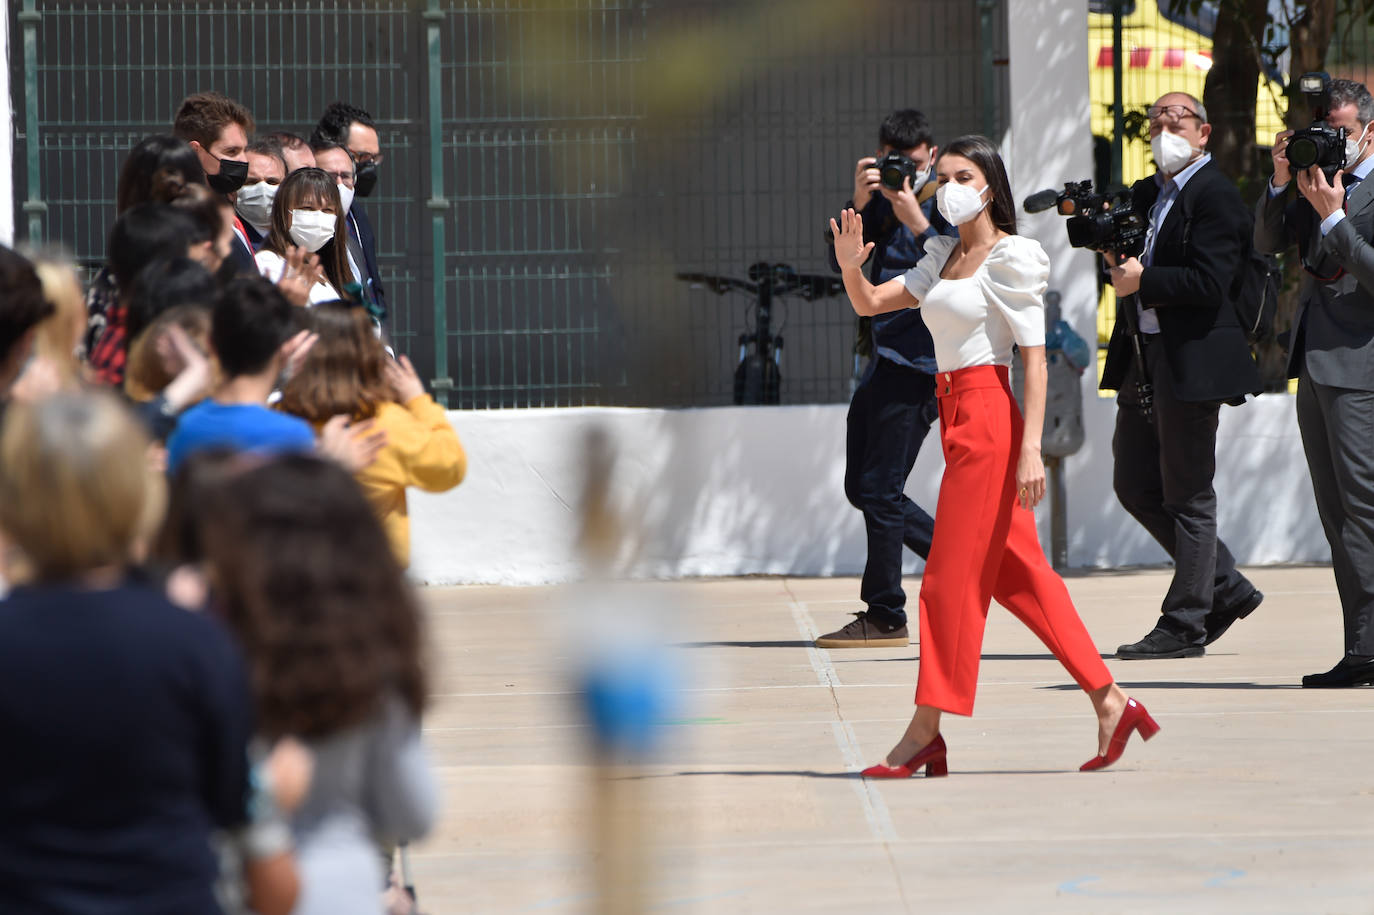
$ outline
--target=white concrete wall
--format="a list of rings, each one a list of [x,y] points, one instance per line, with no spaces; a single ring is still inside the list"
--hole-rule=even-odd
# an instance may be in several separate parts
[[[14,105],[11,91],[10,74],[11,55],[18,56],[22,54],[22,42],[17,46],[9,39],[9,15],[0,16],[0,54],[6,65],[0,68],[0,243],[12,246],[14,238],[14,132],[16,128],[14,121]]]
[[[801,575],[857,574],[863,569],[864,541],[861,517],[843,498],[845,406],[750,407],[691,410],[571,409],[450,412],[470,457],[469,480],[447,495],[412,493],[413,573],[425,582],[531,584],[569,580],[578,573],[574,545],[582,478],[582,435],[597,424],[614,436],[619,453],[612,498],[627,520],[627,542],[617,570],[628,577],[655,578],[766,573]],[[1216,481],[1222,537],[1243,564],[1329,560],[1329,552],[1318,522],[1289,395],[1267,395],[1242,407],[1223,409]],[[1067,461],[1070,566],[1107,567],[1164,563],[1167,556],[1119,506],[1112,492],[1110,442],[1115,406],[1095,397],[1086,404],[1087,445]],[[907,492],[922,505],[933,509],[943,464],[934,430],[908,483]],[[1047,510],[1040,509],[1042,536],[1047,537]],[[908,554],[907,571],[919,570],[919,560]]]

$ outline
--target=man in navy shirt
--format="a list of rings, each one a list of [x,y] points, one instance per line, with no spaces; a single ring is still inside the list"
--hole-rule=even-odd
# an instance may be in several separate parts
[[[871,360],[852,398],[847,423],[846,497],[864,515],[867,538],[867,559],[859,596],[867,607],[849,624],[816,640],[819,648],[901,647],[909,644],[904,592],[901,585],[903,544],[925,559],[929,551],[934,523],[932,517],[902,492],[923,441],[937,413],[933,341],[917,308],[871,318]],[[938,152],[927,118],[917,109],[892,112],[880,127],[878,157],[862,157],[856,165],[853,200],[846,204],[862,216],[865,241],[876,244],[868,265],[870,278],[876,285],[912,268],[923,257],[926,240],[941,235],[958,235],[934,206],[934,163]],[[917,176],[905,179],[900,191],[881,184],[877,158],[894,151],[915,163]],[[832,269],[839,272],[832,248],[827,246]]]

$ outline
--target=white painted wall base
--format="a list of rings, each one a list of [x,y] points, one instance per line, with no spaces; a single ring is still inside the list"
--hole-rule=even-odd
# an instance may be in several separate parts
[[[756,574],[849,575],[861,573],[865,555],[862,521],[843,496],[845,406],[804,407],[750,407],[691,410],[574,409],[450,412],[469,455],[469,477],[461,487],[443,495],[412,492],[413,575],[430,584],[478,583],[524,585],[568,581],[579,575],[574,545],[582,480],[582,435],[595,424],[612,434],[619,453],[612,498],[630,523],[618,573],[633,579]],[[1216,479],[1221,536],[1242,564],[1330,560],[1316,513],[1290,395],[1267,395],[1240,408],[1223,408]],[[1123,510],[1112,493],[1110,441],[1116,406],[1095,397],[1086,404],[1087,445],[1067,461],[1070,566],[1099,568],[1165,563],[1168,557]],[[934,428],[907,485],[909,495],[933,511],[943,462]],[[1038,510],[1042,541],[1048,543],[1048,510]],[[920,561],[908,553],[907,571],[918,571]]]

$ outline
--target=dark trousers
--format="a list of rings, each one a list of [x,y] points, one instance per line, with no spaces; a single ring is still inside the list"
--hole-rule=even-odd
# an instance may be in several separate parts
[[[1332,552],[1333,569],[1344,617],[1344,649],[1347,654],[1374,656],[1374,517],[1374,454],[1371,450],[1371,432],[1374,428],[1374,392],[1339,388],[1313,383],[1305,369],[1301,372],[1296,402],[1297,415],[1319,515]]]
[[[1147,420],[1137,408],[1137,371],[1132,363],[1121,386],[1113,445],[1115,491],[1123,507],[1149,532],[1175,562],[1175,573],[1164,599],[1158,627],[1194,645],[1205,640],[1204,618],[1213,606],[1230,606],[1246,598],[1254,588],[1236,568],[1234,557],[1217,536],[1217,502],[1213,484],[1215,469],[1215,444],[1220,402],[1191,402],[1179,400],[1173,389],[1162,346],[1157,342],[1146,345],[1146,368],[1154,387],[1153,416]]]
[[[878,624],[897,626],[906,624],[905,595],[901,585],[903,544],[924,558],[928,557],[935,520],[902,492],[924,440],[938,412],[933,376],[878,357],[854,393],[848,413],[845,490],[848,501],[863,513],[867,537],[867,557],[860,594],[872,619]]]

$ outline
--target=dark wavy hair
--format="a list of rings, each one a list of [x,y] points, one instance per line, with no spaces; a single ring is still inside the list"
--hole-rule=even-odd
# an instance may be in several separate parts
[[[155,135],[144,139],[131,149],[121,168],[116,190],[116,213],[120,214],[139,204],[148,203],[168,203],[181,196],[189,185],[206,186],[206,178],[198,156],[186,140],[170,135]]]
[[[940,157],[957,156],[968,159],[982,172],[991,191],[989,210],[994,225],[1000,230],[1009,234],[1017,234],[1016,210],[1005,166],[995,144],[986,137],[978,135],[967,135],[954,140],[941,151]]]
[[[326,145],[337,145],[346,149],[352,124],[359,123],[376,130],[375,122],[367,111],[348,103],[337,101],[327,107],[311,135],[310,143],[312,147]]]
[[[347,296],[345,285],[354,281],[346,259],[347,224],[335,179],[320,168],[301,168],[289,174],[279,187],[274,201],[269,232],[263,247],[284,257],[288,247],[296,245],[290,234],[291,211],[305,204],[322,207],[326,205],[332,206],[336,218],[334,238],[323,246],[317,253],[327,278],[339,296]]]
[[[200,530],[213,596],[212,603],[240,638],[250,671],[262,733],[271,738],[291,735],[320,739],[373,718],[389,695],[398,695],[418,717],[427,698],[419,607],[376,515],[355,480],[337,463],[310,455],[281,456],[233,475],[205,500],[201,509],[211,521]]]
[[[396,400],[396,396],[385,376],[385,367],[389,357],[375,333],[371,319],[364,308],[342,302],[320,304],[309,311],[310,328],[319,335],[304,364],[283,390],[281,408],[312,423],[322,423],[335,415],[344,414],[358,420],[374,416],[380,403]]]

